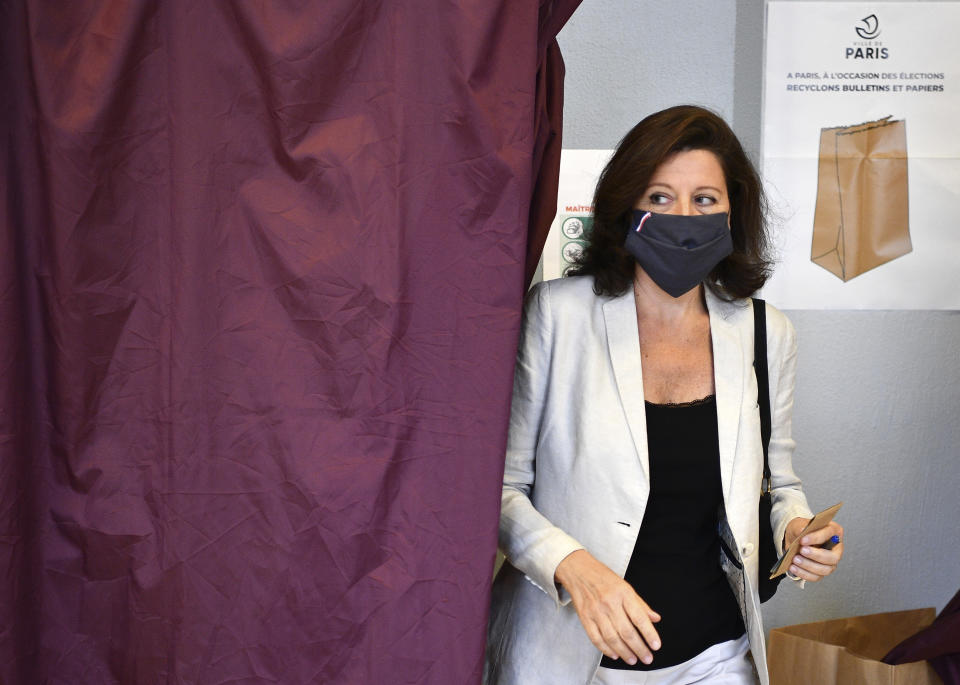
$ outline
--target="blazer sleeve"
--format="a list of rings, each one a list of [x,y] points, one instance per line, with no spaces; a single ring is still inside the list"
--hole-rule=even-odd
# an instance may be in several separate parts
[[[768,304],[767,309],[768,332],[768,351],[771,391],[771,436],[769,450],[769,462],[771,473],[771,484],[772,506],[771,521],[776,549],[782,549],[785,531],[789,521],[796,517],[811,518],[813,515],[809,507],[799,478],[793,469],[792,460],[795,444],[792,435],[792,418],[797,356],[797,343],[795,329],[785,315]]]
[[[552,598],[559,605],[569,603],[569,595],[564,592],[562,598],[554,579],[555,569],[568,554],[584,547],[579,542],[554,525],[535,508],[531,498],[535,480],[538,441],[549,389],[552,352],[552,324],[548,281],[533,287],[526,299],[515,373],[502,492],[499,531],[500,547],[512,565]]]

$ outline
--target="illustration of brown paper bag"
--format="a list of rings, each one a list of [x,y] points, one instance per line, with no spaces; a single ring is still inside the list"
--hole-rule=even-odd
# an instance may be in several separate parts
[[[811,260],[845,281],[910,252],[912,248],[909,232],[907,156],[905,122],[888,117],[856,125],[821,129],[817,194],[812,241]]]

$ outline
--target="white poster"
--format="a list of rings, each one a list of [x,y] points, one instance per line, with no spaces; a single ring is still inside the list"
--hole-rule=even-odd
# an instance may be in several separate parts
[[[761,294],[779,307],[790,309],[960,309],[960,2],[768,2],[763,119],[763,177],[773,206],[780,263]]]
[[[601,172],[612,155],[613,150],[574,150],[562,149],[561,154],[558,191],[558,209],[544,247],[542,259],[544,281],[561,277],[586,244],[592,225],[592,203],[594,191]]]

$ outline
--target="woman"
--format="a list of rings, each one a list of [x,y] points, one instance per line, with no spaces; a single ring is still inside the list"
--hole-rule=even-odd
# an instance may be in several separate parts
[[[621,142],[597,183],[590,243],[569,278],[539,284],[528,296],[517,364],[502,499],[500,545],[508,559],[494,585],[486,674],[488,684],[689,683],[768,682],[758,595],[758,504],[763,464],[756,378],[753,371],[753,315],[748,297],[766,282],[768,270],[764,200],[758,177],[730,128],[715,113],[682,105],[646,117]],[[786,549],[812,515],[792,465],[791,417],[796,351],[794,328],[778,310],[766,307],[772,433],[769,448],[772,483],[774,539]],[[789,572],[794,579],[816,581],[833,572],[843,552],[842,542],[829,551],[819,545],[843,532],[838,524],[806,536]]]

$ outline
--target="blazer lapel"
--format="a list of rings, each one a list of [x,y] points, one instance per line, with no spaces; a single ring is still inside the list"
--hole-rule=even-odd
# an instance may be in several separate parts
[[[724,498],[728,503],[735,459],[740,414],[743,395],[744,368],[743,345],[741,330],[727,319],[727,305],[707,290],[706,298],[710,319],[713,354],[715,389],[718,420],[718,432],[721,474]]]
[[[646,419],[637,316],[633,291],[632,287],[626,294],[607,301],[603,307],[609,353],[620,399],[627,421],[644,476],[644,482],[650,483],[648,448],[646,437]]]

